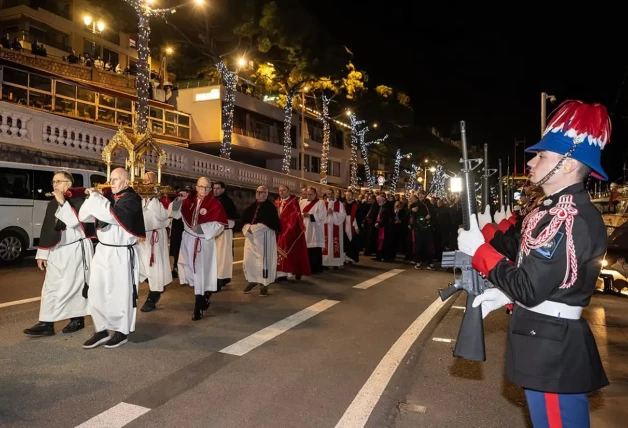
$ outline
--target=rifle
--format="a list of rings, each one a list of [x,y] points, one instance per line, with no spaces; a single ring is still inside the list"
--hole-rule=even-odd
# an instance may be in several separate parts
[[[484,168],[482,178],[481,210],[483,211],[487,205],[490,205],[491,200],[490,191],[490,187],[489,180],[491,176],[497,172],[497,170],[488,168],[488,144],[484,144]]]
[[[503,184],[502,162],[502,161],[503,160],[499,159],[498,162],[499,185],[498,191],[499,195],[498,210],[500,210],[502,205],[504,205]]]
[[[443,253],[442,260],[442,267],[449,268],[454,268],[454,283],[443,289],[439,289],[439,295],[443,302],[458,292],[464,290],[467,294],[466,308],[453,352],[454,357],[464,359],[476,361],[486,361],[483,322],[481,306],[473,309],[472,305],[474,298],[482,293],[485,289],[493,286],[477,272],[472,268],[472,257],[460,251],[452,251]],[[476,213],[476,205],[473,176],[473,170],[482,163],[482,159],[469,160],[468,156],[466,136],[466,123],[461,120],[462,156],[461,162],[463,166],[461,171],[463,186],[461,197],[464,230],[470,230],[471,215]],[[456,269],[462,272],[456,277]]]

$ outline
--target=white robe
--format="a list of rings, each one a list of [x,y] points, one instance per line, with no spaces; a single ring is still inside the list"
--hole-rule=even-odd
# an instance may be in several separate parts
[[[255,225],[247,224],[243,226],[242,231],[245,237],[243,268],[245,278],[248,283],[258,283],[267,286],[275,281],[277,273],[277,244],[275,231],[260,223]]]
[[[136,309],[133,305],[133,281],[138,287],[139,283],[139,262],[136,244],[139,238],[129,233],[120,225],[111,211],[111,204],[109,200],[100,194],[94,192],[84,203],[79,212],[79,220],[83,222],[94,222],[96,218],[109,224],[96,232],[100,242],[97,246],[90,269],[88,302],[90,311],[96,332],[107,330],[116,331],[126,335],[135,331],[136,315]],[[117,245],[122,247],[107,246],[102,244]],[[131,250],[125,246],[132,246]]]
[[[217,279],[232,279],[233,263],[233,228],[235,224],[235,220],[228,220],[228,229],[224,229],[224,232],[216,237],[217,259]]]
[[[325,246],[324,231],[325,223],[327,216],[327,214],[324,201],[320,200],[317,203],[308,213],[313,216],[315,221],[313,223],[310,217],[304,219],[304,223],[306,228],[306,240],[308,248],[322,248]],[[299,201],[301,213],[303,213],[304,208],[308,206],[311,202],[303,199]]]
[[[38,249],[36,259],[48,260],[42,292],[39,318],[39,322],[54,322],[71,318],[83,317],[89,314],[88,301],[82,295],[82,290],[85,283],[89,278],[89,269],[93,255],[93,245],[90,239],[86,238],[78,219],[77,214],[67,202],[56,209],[55,217],[66,224],[66,228],[61,234],[61,241],[53,249]]]
[[[137,247],[140,264],[140,283],[148,279],[150,291],[163,292],[165,286],[172,282],[172,274],[169,257],[167,227],[170,221],[168,212],[158,198],[154,197],[149,199],[143,199],[143,213],[146,232],[146,239],[138,243]],[[152,266],[150,265],[151,253],[153,256],[153,262]]]
[[[217,292],[217,275],[216,236],[223,232],[224,227],[221,223],[215,222],[208,222],[197,226],[201,230],[198,232],[193,230],[184,222],[184,228],[178,265],[179,284],[188,284],[194,288],[195,295],[203,295],[206,291],[213,292]],[[171,203],[169,209],[172,217],[179,220],[182,216],[180,209],[180,204],[177,210],[174,209],[174,203]]]
[[[323,254],[323,266],[332,267],[344,266],[344,248],[343,225],[346,219],[346,215],[343,203],[339,203],[339,212],[332,212],[332,214],[327,214],[324,227],[327,228],[327,254]],[[338,224],[339,228],[339,235],[338,244],[340,249],[338,258],[334,257],[333,226]],[[328,206],[331,210],[336,202],[329,202]]]

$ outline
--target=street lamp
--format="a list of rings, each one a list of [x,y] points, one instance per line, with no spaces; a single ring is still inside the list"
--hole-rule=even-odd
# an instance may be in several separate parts
[[[557,99],[554,95],[549,95],[545,92],[541,92],[541,138],[545,132],[547,115],[546,110],[546,103],[548,100],[552,103],[555,103]]]
[[[98,21],[94,21],[90,15],[84,15],[84,23],[87,28],[92,34],[92,55],[96,55],[95,48],[95,35],[100,34],[104,31],[105,25],[103,21],[99,19]]]

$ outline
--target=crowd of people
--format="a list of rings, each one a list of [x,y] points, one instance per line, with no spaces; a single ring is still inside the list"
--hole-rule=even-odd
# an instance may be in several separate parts
[[[134,331],[139,285],[145,281],[150,289],[140,311],[150,312],[156,309],[162,295],[175,278],[194,289],[193,321],[201,320],[210,306],[211,295],[231,283],[233,269],[233,232],[237,221],[241,226],[245,241],[243,267],[246,283],[243,292],[250,293],[259,287],[259,296],[267,297],[271,283],[314,275],[360,261],[360,256],[372,256],[375,261],[390,262],[399,258],[415,264],[416,269],[432,269],[441,251],[455,248],[455,232],[461,220],[460,202],[427,197],[423,192],[412,193],[409,198],[364,192],[355,197],[351,189],[343,193],[330,187],[320,198],[316,187],[302,188],[299,196],[293,195],[288,187],[280,185],[278,197],[273,201],[266,186],[257,187],[255,201],[240,214],[226,191],[225,183],[200,177],[195,188],[183,188],[173,195],[138,195],[130,185],[128,172],[120,168],[111,172],[110,187],[99,189],[73,189],[72,175],[63,170],[56,173],[52,182],[54,199],[49,202],[36,257],[39,269],[46,271],[39,322],[24,332],[30,335],[55,335],[54,322],[70,319],[62,332],[72,333],[85,328],[85,316],[92,315],[96,333],[82,345],[88,350],[102,344],[111,349],[126,343],[128,334]],[[150,172],[144,175],[144,183],[157,186],[157,174]]]

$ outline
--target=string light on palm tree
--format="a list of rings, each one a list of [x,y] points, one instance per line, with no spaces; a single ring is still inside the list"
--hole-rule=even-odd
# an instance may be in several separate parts
[[[134,9],[139,18],[138,25],[138,36],[137,47],[138,55],[136,85],[137,94],[136,113],[136,129],[139,134],[144,134],[148,126],[148,107],[150,80],[150,72],[148,62],[150,54],[149,42],[150,40],[150,17],[160,17],[165,20],[179,9],[189,4],[188,2],[177,6],[166,8],[152,8],[153,0],[125,0],[125,2],[131,5]],[[200,5],[204,4],[203,0],[195,0],[193,3]]]
[[[420,168],[416,165],[412,164],[410,169],[408,169],[404,170],[404,173],[409,174],[409,178],[406,184],[406,195],[410,194],[412,190],[415,190],[417,176],[419,173]]]
[[[388,137],[388,135],[376,140],[367,142],[365,140],[365,136],[366,132],[360,134],[360,144],[362,157],[364,161],[365,174],[366,182],[370,191],[372,191],[375,182],[374,177],[371,177],[371,172],[368,160],[368,147],[372,145],[377,145],[385,141]],[[368,132],[368,126],[364,129]],[[377,127],[376,122],[373,127]]]
[[[358,164],[357,153],[360,135],[360,127],[366,122],[363,120],[357,120],[356,115],[349,110],[346,114],[350,117],[351,137],[351,144],[350,167],[350,188],[354,193],[357,189],[357,168]],[[368,130],[368,127],[364,128]]]
[[[396,187],[400,172],[400,168],[401,160],[405,158],[409,159],[412,155],[412,153],[404,154],[401,153],[401,149],[397,149],[392,180],[390,188],[392,193],[395,194],[396,192]]]

